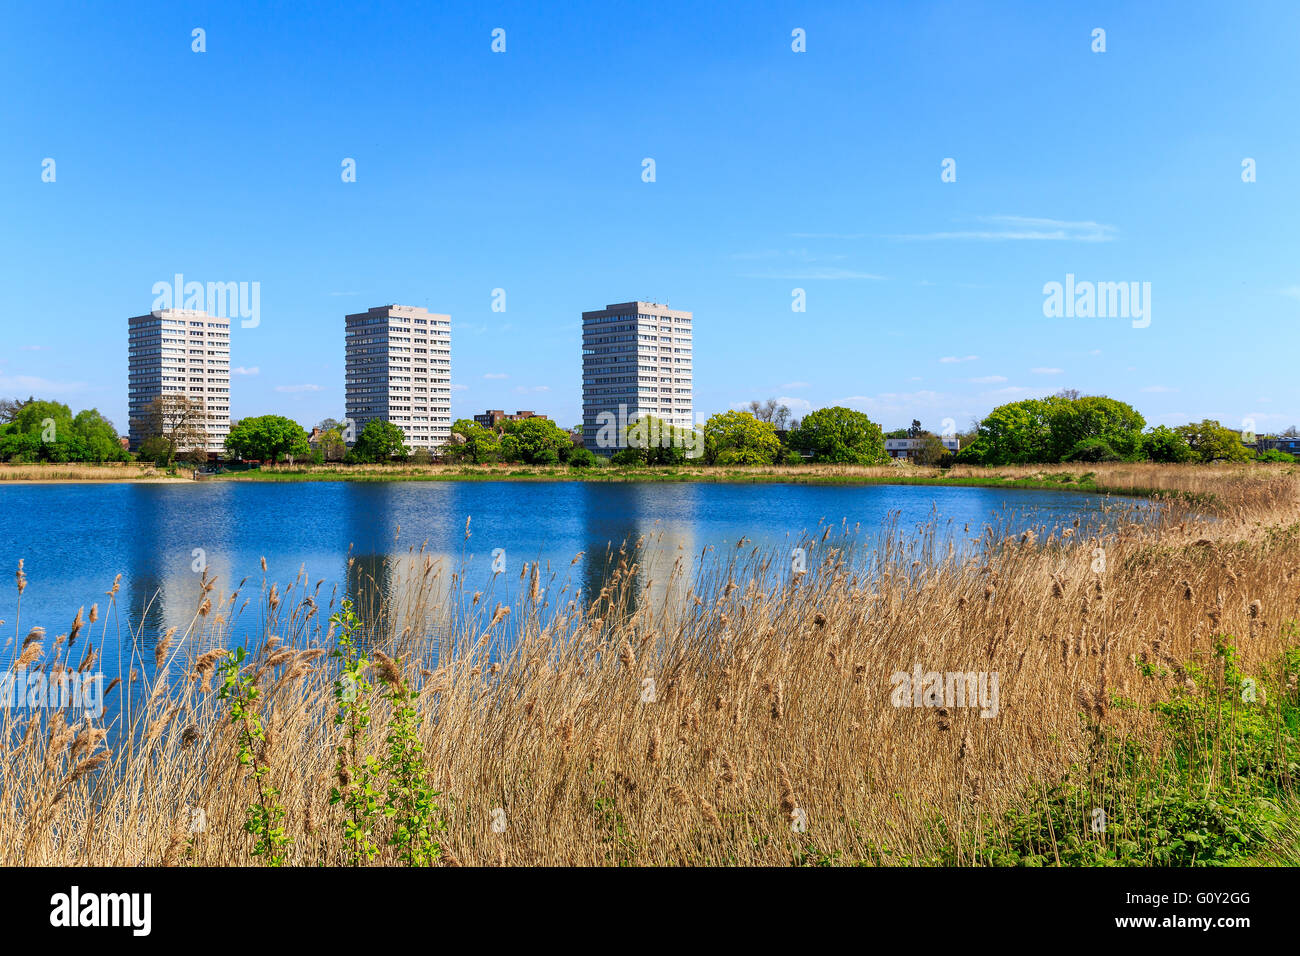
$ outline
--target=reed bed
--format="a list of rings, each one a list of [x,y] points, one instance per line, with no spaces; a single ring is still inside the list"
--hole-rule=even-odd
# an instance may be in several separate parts
[[[342,596],[300,577],[283,588],[263,578],[227,590],[205,578],[188,630],[137,636],[113,726],[74,720],[62,711],[6,711],[0,767],[0,865],[221,865],[257,863],[247,809],[271,799],[280,810],[285,864],[338,866],[358,861],[345,834],[348,812],[330,795],[355,783],[340,772],[340,745],[382,759],[406,698],[382,689],[410,688],[420,767],[436,796],[436,861],[443,865],[730,865],[975,863],[1017,839],[1002,823],[1007,812],[1079,770],[1108,787],[1100,768],[1131,744],[1155,755],[1181,744],[1159,709],[1213,692],[1216,653],[1229,634],[1241,672],[1264,675],[1295,646],[1300,604],[1300,489],[1290,473],[1224,470],[1214,488],[1225,509],[1207,518],[1171,498],[1159,516],[1119,513],[1113,530],[1090,536],[1072,526],[1008,538],[998,526],[963,530],[983,540],[974,557],[942,547],[942,527],[882,528],[873,542],[833,525],[802,541],[807,572],[795,574],[789,553],[764,552],[743,540],[727,551],[665,564],[645,542],[628,542],[610,555],[615,570],[600,594],[576,594],[566,570],[524,566],[513,602],[469,590],[459,575],[416,548],[406,552],[402,594],[390,599],[356,588],[357,646],[373,679],[360,694],[371,722],[358,739],[339,723]],[[15,626],[10,669],[87,670],[112,610],[116,589],[52,641],[40,627]],[[893,674],[924,671],[998,674],[996,716],[971,706],[897,707]],[[236,645],[249,650],[237,673],[258,693],[252,707],[265,733],[249,743],[260,780],[239,760],[242,727],[220,695],[222,662]],[[1253,756],[1196,736],[1215,776],[1246,774]],[[1128,465],[1110,477],[1140,485],[1163,477],[1170,491],[1197,491],[1198,484]],[[1054,821],[1046,859],[1091,835],[1073,822]],[[403,853],[380,819],[372,864],[397,864]],[[1264,711],[1280,747],[1295,743],[1280,711]],[[1295,695],[1295,674],[1282,669],[1271,700]]]
[[[98,463],[46,463],[26,464],[0,463],[0,482],[120,481],[137,480],[180,480],[171,477],[151,463],[120,462]],[[183,462],[180,466],[185,479],[189,478],[187,467]]]

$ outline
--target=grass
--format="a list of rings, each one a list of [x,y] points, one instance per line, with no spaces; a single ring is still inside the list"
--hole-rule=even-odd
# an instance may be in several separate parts
[[[1157,523],[1126,519],[1121,508],[1114,530],[1090,538],[1068,525],[1038,539],[985,528],[982,555],[965,561],[937,546],[937,527],[906,534],[885,527],[868,556],[842,527],[803,541],[808,572],[793,576],[789,557],[741,546],[693,565],[646,542],[625,543],[601,593],[576,595],[566,569],[525,567],[509,606],[488,592],[463,594],[459,572],[413,547],[392,571],[402,588],[387,604],[366,584],[341,595],[307,579],[232,585],[204,578],[191,625],[175,635],[131,634],[138,656],[122,676],[120,717],[113,727],[77,722],[62,711],[5,710],[0,762],[0,864],[53,865],[1208,865],[1295,862],[1300,589],[1300,485],[1286,468],[1152,470],[1152,466],[1095,466],[1097,481],[1217,497],[1212,519],[1172,496]],[[10,639],[11,667],[89,670],[114,612],[115,593],[54,640],[22,621]],[[969,706],[895,706],[897,675],[921,670],[998,675],[996,717]],[[1063,476],[1066,469],[1003,470],[1010,481]]]
[[[179,476],[169,476],[164,469],[160,469],[151,464],[128,462],[106,462],[102,463],[52,463],[16,464],[0,463],[0,482],[84,481],[93,482],[109,481],[156,480],[190,480],[190,470],[193,466],[180,465]]]

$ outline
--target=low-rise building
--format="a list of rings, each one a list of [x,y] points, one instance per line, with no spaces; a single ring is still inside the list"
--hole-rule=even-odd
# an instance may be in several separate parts
[[[496,429],[505,421],[517,421],[529,418],[537,418],[546,419],[547,416],[528,410],[518,410],[513,414],[508,414],[502,410],[493,410],[489,409],[485,413],[476,415],[472,418],[476,423],[486,428]]]
[[[912,460],[917,456],[925,442],[925,438],[886,438],[885,443],[886,453],[892,458],[908,460]],[[960,449],[960,440],[955,436],[940,436],[940,440],[946,450],[955,455]]]

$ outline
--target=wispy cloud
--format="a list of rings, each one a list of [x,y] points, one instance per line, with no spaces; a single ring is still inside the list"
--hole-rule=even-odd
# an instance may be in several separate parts
[[[866,233],[808,233],[798,232],[789,234],[792,238],[807,239],[855,240],[868,237]]]
[[[797,381],[783,384],[778,387],[782,390],[788,390],[803,389],[811,387],[810,383]]]
[[[773,272],[740,274],[739,278],[760,279],[813,280],[861,280],[884,281],[887,277],[882,275],[854,270],[829,268],[818,268],[808,270],[789,272]]]
[[[1063,374],[1064,370],[1065,369],[1053,367],[1036,367],[1031,369],[1032,374],[1049,375]]]
[[[963,357],[951,356],[943,357],[939,359],[940,363],[948,364],[974,361],[978,360],[978,356],[974,355],[968,355]]]
[[[296,384],[294,385],[279,385],[274,387],[275,392],[288,393],[302,393],[323,391],[324,387],[317,384]]]
[[[506,379],[509,377],[507,373],[485,373],[482,378],[489,379]]]
[[[1009,386],[1004,388],[994,390],[984,393],[988,396],[993,397],[1013,397],[1027,395],[1040,395],[1042,390],[1034,388],[1019,386]]]
[[[992,227],[984,229],[934,232],[929,233],[896,235],[890,238],[919,241],[940,240],[1013,241],[1053,241],[1106,242],[1116,239],[1116,227],[1091,221],[1069,221],[1035,217],[996,215],[976,218]]]
[[[41,393],[48,395],[55,394],[69,394],[85,391],[89,386],[84,382],[60,382],[36,376],[18,375],[16,376],[0,376],[0,392],[35,395]]]
[[[514,391],[521,394],[539,392],[548,392],[551,390],[549,386],[541,385],[529,387],[523,386],[516,386]]]
[[[451,384],[450,389],[454,392],[463,391],[468,390],[468,386],[463,384]]]
[[[1280,294],[1287,297],[1298,299],[1300,299],[1300,285],[1294,285],[1280,290]]]
[[[936,411],[952,408],[952,400],[940,393],[928,390],[922,390],[908,393],[882,393],[874,395],[854,395],[838,399],[834,403],[866,412],[878,421],[883,420],[893,421],[912,416],[923,410]]]
[[[996,384],[1006,382],[1008,378],[998,375],[991,375],[989,376],[979,377],[967,379],[970,384]]]
[[[260,367],[256,366],[248,367],[239,366],[231,369],[229,374],[236,376],[257,376],[260,372]]]

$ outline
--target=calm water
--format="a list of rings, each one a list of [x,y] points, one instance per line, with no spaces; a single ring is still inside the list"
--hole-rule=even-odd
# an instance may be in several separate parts
[[[267,561],[266,579],[285,585],[305,569],[313,585],[323,578],[322,597],[358,586],[348,580],[347,555],[355,557],[354,576],[372,577],[382,591],[398,588],[409,546],[422,547],[449,570],[464,569],[468,589],[491,588],[493,551],[503,548],[507,571],[494,587],[493,600],[507,600],[518,587],[521,562],[541,561],[555,573],[549,584],[594,593],[602,586],[609,549],[645,536],[650,551],[643,562],[656,579],[682,554],[695,563],[708,546],[725,552],[745,537],[756,545],[786,550],[825,524],[856,526],[871,537],[893,516],[904,533],[939,516],[940,534],[967,548],[986,523],[1007,523],[1015,530],[1070,524],[1078,516],[1086,527],[1108,522],[1102,497],[1071,492],[912,486],[854,486],[548,482],[208,483],[173,485],[113,484],[0,486],[0,621],[0,645],[12,646],[16,595],[11,574],[23,557],[29,584],[22,598],[22,629],[41,624],[51,636],[66,632],[78,607],[101,604],[117,573],[122,575],[118,620],[109,624],[104,659],[114,659],[113,635],[141,631],[148,641],[170,625],[186,626],[197,603],[200,557],[225,594],[247,576],[251,593],[262,579],[260,558]]]

